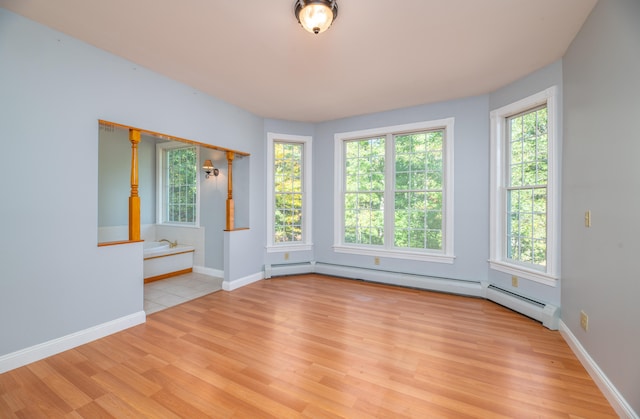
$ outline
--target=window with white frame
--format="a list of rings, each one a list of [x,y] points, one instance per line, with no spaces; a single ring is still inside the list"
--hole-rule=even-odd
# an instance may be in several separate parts
[[[493,111],[491,115],[492,166],[491,179],[491,249],[490,266],[494,269],[554,286],[559,272],[559,189],[558,164],[559,142],[557,132],[557,89],[554,87],[515,103]]]
[[[335,216],[334,249],[339,252],[453,263],[453,118],[441,120],[346,133],[335,134],[335,199],[336,205]]]
[[[268,133],[267,138],[267,198],[269,204],[267,210],[267,252],[306,250],[310,250],[312,245],[311,234],[311,137]]]
[[[158,177],[157,218],[159,223],[192,226],[199,226],[199,176],[198,163],[199,153],[198,147],[177,142],[157,143],[157,165]]]

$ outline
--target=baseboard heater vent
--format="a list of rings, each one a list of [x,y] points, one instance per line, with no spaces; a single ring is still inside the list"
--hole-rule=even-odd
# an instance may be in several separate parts
[[[379,283],[427,290],[476,297],[484,297],[484,290],[480,282],[446,278],[429,276],[425,275],[404,273],[375,269],[371,269],[324,263],[315,263],[315,273]]]
[[[546,327],[552,330],[558,330],[559,318],[559,308],[553,305],[540,302],[517,294],[489,284],[486,289],[486,293],[485,297],[490,300],[527,316],[541,322]]]
[[[310,262],[279,264],[265,265],[264,272],[265,270],[265,278],[270,278],[274,276],[298,275],[301,274],[313,273],[315,270],[315,261]]]

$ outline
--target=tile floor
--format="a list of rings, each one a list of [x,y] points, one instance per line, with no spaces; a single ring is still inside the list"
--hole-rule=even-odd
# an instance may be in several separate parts
[[[190,273],[152,282],[144,285],[144,310],[147,315],[182,303],[222,289],[222,285],[223,279],[202,274]]]

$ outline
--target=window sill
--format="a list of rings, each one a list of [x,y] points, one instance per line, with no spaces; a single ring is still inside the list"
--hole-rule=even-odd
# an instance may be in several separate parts
[[[393,249],[379,249],[358,247],[341,245],[334,245],[333,248],[335,252],[342,253],[390,258],[402,259],[419,261],[440,263],[453,264],[456,256],[450,255],[429,253],[410,251],[401,251]]]
[[[201,227],[199,225],[191,224],[167,223],[157,223],[156,226],[173,227],[186,228],[197,229]]]
[[[313,250],[313,243],[309,244],[303,243],[305,244],[296,244],[270,245],[266,246],[267,253],[289,252],[304,251],[309,251]]]
[[[557,287],[559,278],[545,272],[539,271],[508,263],[503,261],[489,260],[489,268],[512,275],[513,275],[549,286]]]

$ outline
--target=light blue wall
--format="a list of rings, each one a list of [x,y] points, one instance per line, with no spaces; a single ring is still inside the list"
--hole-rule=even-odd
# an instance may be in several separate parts
[[[600,0],[564,56],[564,116],[562,288],[562,320],[636,412],[640,413],[640,278],[636,262],[640,253],[639,227],[640,201],[640,129],[640,0]],[[589,315],[589,332],[580,329],[579,314],[582,309]],[[586,209],[592,211],[592,228],[585,228],[583,221]]]
[[[0,259],[0,356],[142,311],[142,249],[140,244],[97,248],[98,118],[251,153],[248,177],[250,181],[251,227],[238,274],[253,274],[262,270],[264,226],[264,186],[252,179],[263,179],[263,119],[129,62],[0,8],[0,139],[3,151],[0,155],[0,177],[2,184]],[[223,233],[207,230],[207,235]]]
[[[558,105],[559,113],[558,132],[562,133],[562,60],[558,60],[490,94],[489,99],[490,111],[497,109],[542,91],[552,86],[558,86]],[[561,287],[559,283],[555,287],[543,284],[523,278],[519,278],[518,289],[513,288],[511,282],[511,275],[489,269],[489,282],[500,287],[534,299],[559,306],[561,305]]]
[[[488,111],[489,97],[484,95],[458,100],[420,106],[326,122],[317,125],[314,140],[314,198],[314,240],[316,261],[356,267],[375,268],[373,257],[333,252],[334,176],[334,133],[345,132],[454,117],[455,121],[454,157],[454,251],[456,258],[453,264],[422,262],[382,257],[378,268],[391,271],[473,281],[487,281],[488,236],[489,126]]]

